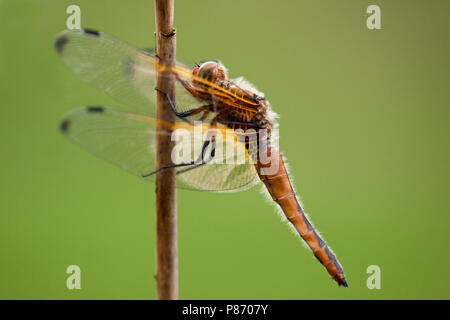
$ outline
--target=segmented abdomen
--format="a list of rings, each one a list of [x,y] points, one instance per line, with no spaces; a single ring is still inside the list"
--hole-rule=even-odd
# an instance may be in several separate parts
[[[273,147],[269,146],[268,150],[273,162],[278,159],[278,168],[274,174],[266,174],[271,163],[263,164],[258,160],[255,164],[259,177],[263,181],[273,200],[280,206],[289,222],[293,225],[302,238],[308,245],[319,262],[323,265],[334,280],[340,285],[347,287],[347,283],[341,266],[335,256],[315,230],[304,213],[296,197],[288,176],[281,154]]]

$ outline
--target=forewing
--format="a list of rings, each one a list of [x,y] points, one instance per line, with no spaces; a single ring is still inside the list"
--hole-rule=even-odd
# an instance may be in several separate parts
[[[101,32],[88,30],[67,30],[60,33],[55,41],[55,49],[64,61],[82,80],[87,82],[111,96],[121,104],[121,109],[155,115],[155,97],[156,69],[161,70],[161,64],[158,58],[150,53],[136,48],[123,41]],[[194,98],[178,81],[176,87],[176,106],[181,111],[198,107],[201,103]],[[176,69],[183,74],[185,78],[189,78],[190,70],[181,65],[177,65]],[[170,70],[166,69],[160,76],[171,77]]]

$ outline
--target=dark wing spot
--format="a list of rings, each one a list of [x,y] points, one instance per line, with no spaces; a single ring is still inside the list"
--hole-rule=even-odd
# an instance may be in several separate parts
[[[62,52],[65,45],[67,44],[68,40],[67,36],[63,35],[57,37],[54,42],[54,47],[57,52],[60,53]]]
[[[60,124],[60,130],[63,134],[67,133],[68,130],[70,125],[70,119],[68,118],[64,119]]]
[[[88,106],[86,109],[88,113],[103,113],[105,111],[104,107],[100,106]]]
[[[90,29],[84,29],[84,33],[87,34],[93,35],[94,36],[98,36],[96,37],[100,36],[100,32],[96,30]]]

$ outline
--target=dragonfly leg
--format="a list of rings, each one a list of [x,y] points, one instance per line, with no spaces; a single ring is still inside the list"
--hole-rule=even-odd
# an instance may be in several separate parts
[[[175,173],[178,175],[186,172],[197,168],[206,164],[213,160],[213,159],[215,155],[215,140],[214,140],[211,151],[209,159],[205,160],[203,160],[199,163],[193,163],[192,166],[184,169],[179,170]],[[203,152],[202,153],[203,155]]]
[[[192,163],[186,163],[176,164],[166,165],[161,167],[156,170],[146,174],[142,174],[141,176],[142,178],[146,178],[155,174],[165,169],[174,168],[191,165],[194,165],[195,163],[195,161],[190,162]]]
[[[187,81],[182,79],[177,75],[177,79],[180,83],[190,94],[199,99],[203,101],[207,101],[210,100],[210,93],[206,92],[203,90],[199,88],[194,87],[192,84]]]
[[[202,148],[202,152],[198,159],[187,163],[174,164],[166,165],[163,166],[154,171],[147,174],[140,175],[144,178],[148,177],[157,173],[165,169],[173,168],[196,165],[192,169],[196,168],[200,165],[203,165],[209,162],[214,158],[215,154],[215,138],[213,137],[212,136],[211,140],[205,141]],[[209,159],[205,160],[206,150],[208,146],[211,142],[211,150]],[[191,168],[188,168],[186,171],[190,170]],[[179,173],[178,171],[177,174]]]
[[[210,107],[210,105],[200,106],[200,107],[185,111],[181,112],[177,111],[176,107],[175,106],[168,93],[164,91],[157,88],[155,88],[156,91],[162,93],[160,94],[164,94],[169,103],[170,107],[177,117],[182,118],[184,121],[184,118],[201,112]]]

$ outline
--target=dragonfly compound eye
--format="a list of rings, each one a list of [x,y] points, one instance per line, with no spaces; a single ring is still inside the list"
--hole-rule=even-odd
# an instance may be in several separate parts
[[[198,69],[197,74],[199,77],[212,82],[215,82],[218,78],[221,79],[223,71],[221,73],[221,68],[218,62],[210,61],[210,62],[206,62],[202,64],[201,65]]]

